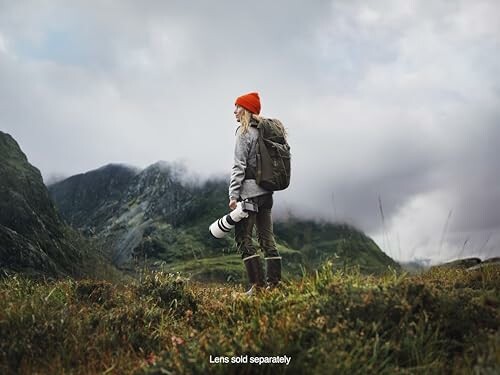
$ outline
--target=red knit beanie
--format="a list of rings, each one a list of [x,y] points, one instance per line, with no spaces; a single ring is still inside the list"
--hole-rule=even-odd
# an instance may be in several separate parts
[[[235,102],[235,105],[238,105],[246,109],[252,113],[256,114],[260,114],[261,107],[259,95],[257,92],[252,92],[238,97]]]

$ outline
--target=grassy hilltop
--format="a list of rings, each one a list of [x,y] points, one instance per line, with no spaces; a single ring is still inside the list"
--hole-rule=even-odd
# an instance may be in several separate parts
[[[0,280],[0,373],[83,374],[105,373],[168,374],[203,374],[208,373],[261,374],[361,374],[498,373],[500,366],[500,267],[491,266],[474,271],[444,268],[413,276],[392,273],[381,276],[365,276],[355,270],[344,270],[327,261],[319,272],[285,284],[280,288],[253,298],[241,297],[242,286],[225,284],[201,285],[176,275],[160,272],[143,274],[140,280],[113,284],[105,281],[69,280],[37,282],[17,276]],[[252,357],[291,356],[290,364],[210,364],[210,356],[231,358],[240,355]]]

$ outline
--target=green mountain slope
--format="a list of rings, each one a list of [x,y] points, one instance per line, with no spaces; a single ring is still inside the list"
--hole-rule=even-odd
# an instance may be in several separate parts
[[[51,201],[38,169],[31,165],[15,140],[8,134],[0,132],[0,269],[5,270],[35,274],[57,275],[62,274],[74,274],[79,272],[78,268],[82,261],[82,253],[74,244],[68,235],[70,228],[66,227],[59,218]]]
[[[274,225],[276,235],[290,248],[298,249],[303,255],[305,264],[313,268],[318,268],[322,262],[328,259],[332,259],[337,263],[344,266],[358,265],[364,272],[378,272],[385,269],[386,265],[398,270],[400,265],[382,251],[373,240],[357,229],[347,224],[333,224],[325,222],[316,222],[297,219],[290,219],[286,222],[279,222]]]

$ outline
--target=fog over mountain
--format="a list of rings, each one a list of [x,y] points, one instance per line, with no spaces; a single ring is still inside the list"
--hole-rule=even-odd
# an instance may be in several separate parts
[[[195,177],[227,176],[231,167],[235,125],[232,109],[236,96],[251,91],[260,91],[263,116],[279,117],[288,129],[293,155],[292,187],[276,196],[276,215],[297,215],[352,223],[372,236],[389,255],[399,260],[430,259],[435,262],[462,256],[500,256],[500,179],[497,166],[500,135],[500,3],[494,0],[472,1],[367,2],[361,1],[275,1],[233,2],[96,1],[28,0],[12,2],[0,1],[0,129],[16,138],[32,164],[40,168],[46,182],[119,162],[143,168],[159,160],[176,161]]]

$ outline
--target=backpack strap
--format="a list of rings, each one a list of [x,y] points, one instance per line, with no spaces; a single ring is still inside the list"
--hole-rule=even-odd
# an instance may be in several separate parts
[[[262,120],[256,120],[256,119],[252,117],[250,121],[250,126],[258,128],[260,128],[260,125],[263,118],[260,119]]]

